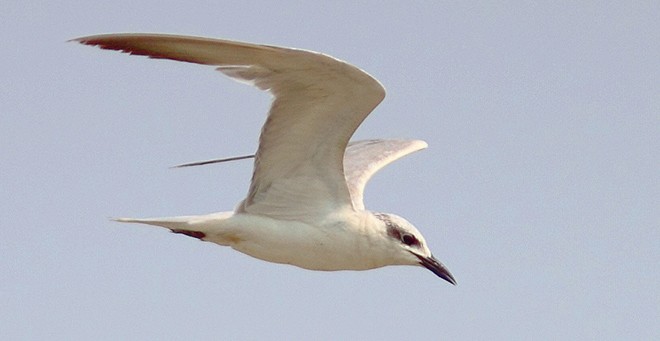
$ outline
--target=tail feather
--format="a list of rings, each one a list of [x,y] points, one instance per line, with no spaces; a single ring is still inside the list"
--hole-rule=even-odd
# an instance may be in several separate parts
[[[231,212],[223,212],[208,215],[196,216],[157,217],[159,218],[114,218],[113,221],[124,223],[137,223],[163,227],[168,229],[175,233],[178,233],[203,240],[209,233],[217,232],[217,224],[213,223],[229,218],[233,213]]]
[[[177,217],[170,217],[148,218],[115,218],[111,220],[124,223],[137,223],[150,225],[164,227],[170,229],[185,229],[191,227],[191,223],[194,219],[200,217],[192,216],[181,216]]]

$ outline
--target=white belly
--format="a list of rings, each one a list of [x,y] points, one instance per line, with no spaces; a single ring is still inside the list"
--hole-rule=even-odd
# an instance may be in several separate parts
[[[327,221],[318,226],[313,226],[303,222],[278,220],[265,217],[246,214],[238,214],[225,221],[235,237],[227,243],[227,237],[219,244],[230,245],[233,249],[259,259],[276,263],[291,264],[305,269],[330,271],[337,270],[365,270],[385,266],[381,257],[375,257],[374,251],[370,246],[374,244],[361,231],[360,223],[365,222],[357,215],[352,219],[337,221]],[[208,240],[214,242],[213,238],[209,236]]]

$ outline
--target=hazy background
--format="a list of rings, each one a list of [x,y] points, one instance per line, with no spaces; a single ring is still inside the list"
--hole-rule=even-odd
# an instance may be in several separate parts
[[[340,1],[336,2],[162,1],[9,1],[0,6],[0,339],[66,340],[343,339],[469,339],[511,340],[660,339],[660,141],[660,7],[657,2],[593,2],[541,5],[532,2],[437,4],[430,2]],[[458,279],[455,288],[421,267],[392,267],[366,272],[315,272],[262,262],[231,250],[147,226],[114,224],[108,217],[198,214],[231,209],[246,194],[251,168],[250,161],[188,169],[168,169],[178,163],[254,152],[270,96],[226,79],[209,67],[136,57],[65,42],[79,36],[116,32],[149,32],[189,34],[303,48],[327,53],[365,69],[384,83],[389,95],[358,131],[356,138],[421,138],[431,147],[379,172],[367,188],[366,203],[373,210],[398,213],[421,229],[433,250]]]

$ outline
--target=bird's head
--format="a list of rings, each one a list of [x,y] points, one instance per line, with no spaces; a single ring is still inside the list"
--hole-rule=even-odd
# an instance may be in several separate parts
[[[422,266],[428,269],[441,278],[456,286],[455,279],[446,267],[434,257],[429,249],[423,236],[412,224],[403,218],[396,215],[384,213],[374,213],[377,219],[383,222],[384,226],[384,235],[390,246],[389,249],[397,262],[402,265],[413,265]]]

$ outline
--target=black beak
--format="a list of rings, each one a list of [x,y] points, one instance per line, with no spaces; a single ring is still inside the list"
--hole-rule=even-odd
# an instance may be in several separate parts
[[[428,269],[441,278],[447,281],[453,285],[456,285],[456,282],[454,278],[447,268],[441,263],[432,255],[428,257],[423,256],[413,253],[420,261],[421,265]]]

